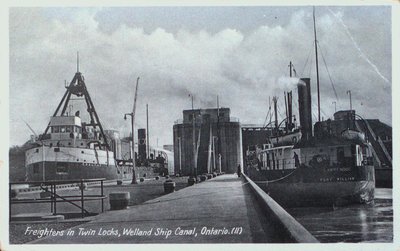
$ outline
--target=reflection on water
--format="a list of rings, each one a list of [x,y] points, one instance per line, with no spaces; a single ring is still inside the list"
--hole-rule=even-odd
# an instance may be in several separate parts
[[[352,205],[344,207],[332,208],[293,208],[286,210],[296,219],[321,242],[393,242],[393,218],[392,193],[392,189],[376,189],[374,203],[370,205]]]

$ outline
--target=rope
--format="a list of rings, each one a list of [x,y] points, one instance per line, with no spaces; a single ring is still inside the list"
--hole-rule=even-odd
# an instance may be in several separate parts
[[[284,179],[288,177],[293,174],[296,170],[295,168],[293,171],[285,176],[282,177],[278,179],[265,181],[255,181],[256,183],[265,184],[276,182]]]
[[[264,122],[264,128],[267,124],[267,122],[271,109],[271,108],[270,106]]]
[[[325,67],[329,77],[330,82],[336,98],[336,100],[338,100],[338,96],[333,82],[329,71],[324,57],[323,52],[319,44],[320,43],[317,43],[318,47],[319,49],[320,47],[320,52],[322,53],[320,53],[322,57]]]
[[[308,61],[310,57],[313,46],[311,46],[309,52],[305,63],[302,70],[301,75],[305,74],[304,73],[304,71],[308,63]]]

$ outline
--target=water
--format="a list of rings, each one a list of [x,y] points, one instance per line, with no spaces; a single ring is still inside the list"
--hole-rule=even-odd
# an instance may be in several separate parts
[[[313,235],[321,242],[393,242],[393,217],[392,194],[392,189],[375,189],[375,200],[373,204],[369,205],[352,205],[344,207],[332,208],[317,208],[313,207],[307,208],[293,208],[286,210],[295,218]]]

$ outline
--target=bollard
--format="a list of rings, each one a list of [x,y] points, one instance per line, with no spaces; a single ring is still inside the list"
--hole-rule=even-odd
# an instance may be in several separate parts
[[[18,191],[16,189],[12,189],[10,193],[11,198],[16,198],[18,194]]]
[[[88,185],[85,181],[85,183],[80,183],[78,186],[80,190],[87,190]]]
[[[175,182],[172,181],[172,180],[168,180],[164,182],[164,191],[166,194],[171,193],[175,191]]]
[[[123,183],[123,181],[121,180],[117,180],[117,185],[122,185]]]
[[[130,199],[130,193],[128,192],[120,192],[116,193],[111,193],[109,194],[110,210],[117,210],[126,209],[128,206]]]
[[[196,182],[195,178],[194,177],[190,177],[188,180],[188,186],[191,186],[195,184]]]
[[[159,178],[161,177],[157,176],[156,175],[155,180],[159,180]]]

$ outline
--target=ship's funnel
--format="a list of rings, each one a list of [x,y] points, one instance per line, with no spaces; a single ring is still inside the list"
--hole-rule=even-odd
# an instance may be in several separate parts
[[[302,78],[299,80],[298,87],[298,99],[299,109],[300,123],[302,135],[302,139],[310,139],[312,136],[312,120],[311,101],[310,78]]]
[[[146,129],[140,128],[142,129],[138,129],[138,142],[139,142],[138,146],[138,150],[139,160],[142,164],[143,163],[145,162],[147,157],[147,154],[146,149],[147,151],[146,142]]]

